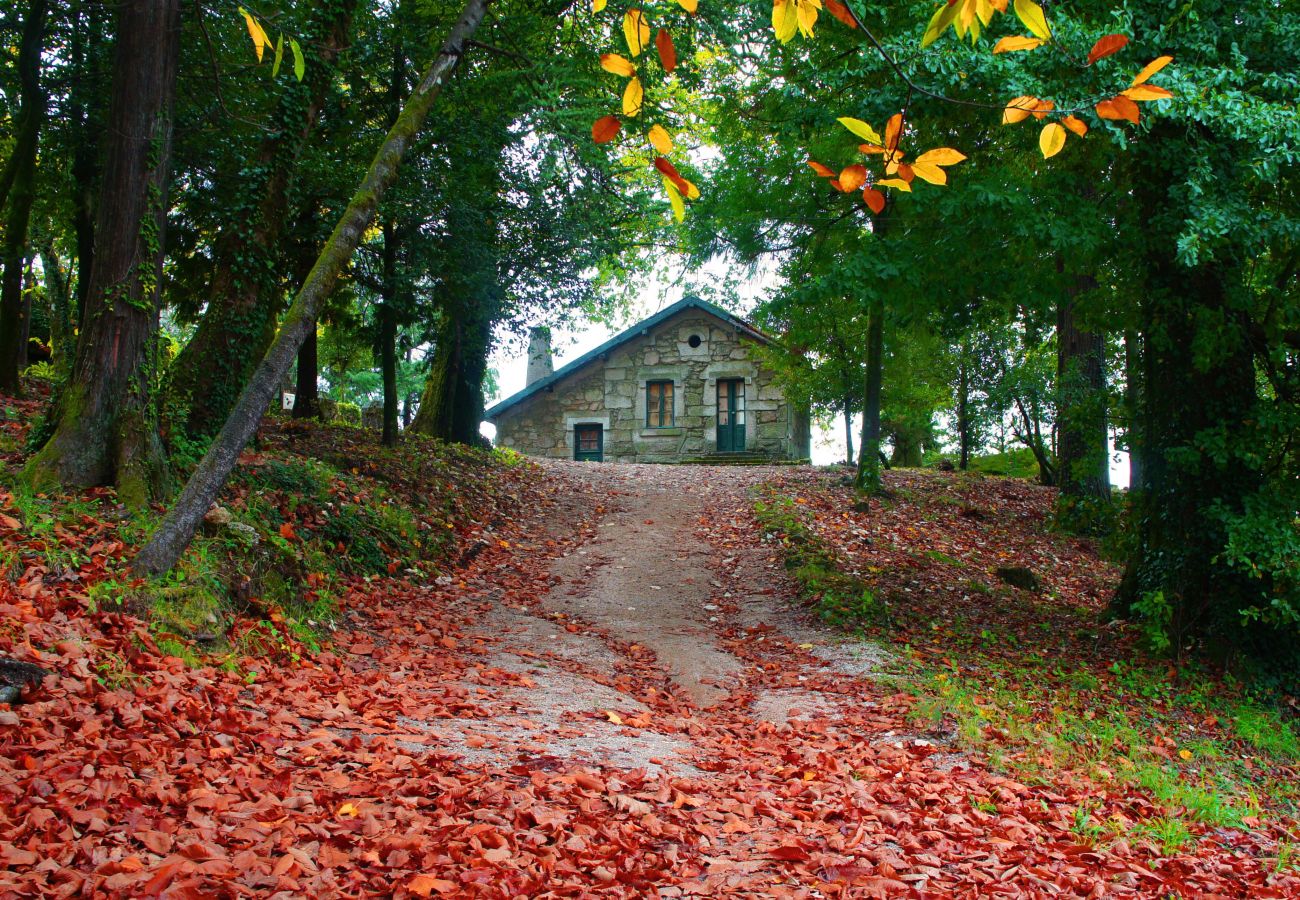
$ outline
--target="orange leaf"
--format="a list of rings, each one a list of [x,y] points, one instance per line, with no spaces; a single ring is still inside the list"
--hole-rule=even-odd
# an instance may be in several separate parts
[[[1162,69],[1173,60],[1173,56],[1163,55],[1154,60],[1141,70],[1132,82],[1132,86],[1136,86],[1144,83],[1151,77]]]
[[[1152,101],[1171,98],[1173,96],[1172,92],[1162,87],[1144,83],[1127,89],[1121,92],[1122,96],[1134,101]]]
[[[1129,38],[1122,34],[1108,34],[1097,40],[1088,56],[1088,64],[1090,65],[1101,59],[1111,55],[1117,52],[1129,43]]]
[[[833,178],[835,174],[832,170],[815,160],[809,159],[806,163],[821,177]]]
[[[1036,119],[1041,120],[1045,118],[1048,112],[1056,107],[1053,100],[1040,100],[1032,113]]]
[[[899,164],[897,171],[898,175],[905,181],[910,184],[914,179],[913,167],[909,164]]]
[[[670,33],[665,29],[660,29],[657,33],[655,40],[657,50],[665,72],[672,73],[677,65],[676,51]]]
[[[1064,126],[1080,137],[1085,136],[1088,130],[1088,126],[1080,119],[1073,115],[1068,115],[1063,120]]]
[[[1009,100],[1003,111],[1002,124],[1013,124],[1027,119],[1040,102],[1038,98],[1032,96],[1024,95]]]
[[[1005,52],[1031,50],[1043,45],[1045,41],[1041,38],[1018,36],[1007,36],[1000,39],[994,47],[993,54]]]
[[[663,157],[657,157],[654,161],[654,167],[672,182],[682,194],[686,195],[691,192],[691,185],[680,174],[673,164]]]
[[[21,523],[19,520],[7,515],[0,514],[0,525],[8,529],[17,530],[21,528]]]
[[[883,147],[876,145],[867,143],[859,144],[859,151],[865,154],[883,154],[885,151]]]
[[[866,167],[860,164],[855,164],[844,168],[839,174],[838,181],[843,192],[853,192],[866,183]]]
[[[898,147],[902,129],[903,117],[901,113],[896,113],[887,121],[885,132],[885,148],[892,151]]]
[[[636,72],[636,66],[621,55],[610,53],[601,55],[600,60],[602,69],[613,74],[623,77],[632,77]]]
[[[621,121],[615,115],[608,115],[596,120],[592,127],[592,136],[595,143],[599,144],[608,143],[616,137],[621,128]]]
[[[1136,124],[1139,120],[1140,113],[1135,102],[1129,98],[1121,95],[1111,99],[1099,102],[1095,108],[1098,116],[1104,119],[1119,120],[1129,120]]]
[[[863,199],[874,214],[879,214],[885,209],[886,199],[883,193],[869,186],[863,190]]]
[[[847,26],[851,28],[857,28],[856,21],[845,5],[835,0],[823,0],[823,6],[830,14]]]
[[[838,178],[834,178],[829,181],[830,185],[837,191],[841,192],[845,192],[844,188],[841,185]]]
[[[279,533],[281,537],[288,541],[294,540],[296,536],[295,532],[291,523],[285,522],[279,527]]]

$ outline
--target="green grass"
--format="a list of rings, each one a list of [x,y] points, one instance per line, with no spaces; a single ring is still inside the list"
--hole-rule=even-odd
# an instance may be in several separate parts
[[[1025,449],[1014,449],[999,453],[971,457],[969,464],[969,471],[990,475],[1019,478],[1033,480],[1038,478],[1039,468],[1031,450]]]

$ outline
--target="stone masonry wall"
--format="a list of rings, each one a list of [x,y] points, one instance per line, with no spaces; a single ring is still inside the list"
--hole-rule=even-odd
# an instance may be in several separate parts
[[[807,456],[808,416],[786,402],[772,372],[759,365],[753,354],[754,342],[723,321],[698,309],[689,309],[645,334],[632,339],[582,370],[506,411],[497,421],[497,444],[534,456],[573,458],[574,425],[602,424],[605,460],[639,462],[672,462],[716,451],[717,380],[732,378],[744,379],[746,450],[776,458],[794,458]],[[668,428],[646,428],[646,382],[674,381],[675,424]],[[697,347],[689,345],[692,335],[701,338]]]

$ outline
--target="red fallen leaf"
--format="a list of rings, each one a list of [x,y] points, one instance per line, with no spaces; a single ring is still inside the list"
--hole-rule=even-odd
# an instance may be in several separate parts
[[[654,520],[650,519],[646,519],[645,521],[644,519],[644,524],[649,525],[650,525],[654,524]]]
[[[807,851],[796,845],[783,845],[766,852],[767,856],[779,860],[800,862],[809,860],[810,857]]]
[[[588,790],[599,792],[604,792],[605,786],[604,781],[585,773],[579,772],[574,774],[573,779],[578,786]]]
[[[593,123],[592,130],[593,141],[598,144],[608,143],[616,137],[621,128],[621,122],[615,115],[607,115],[598,119]]]
[[[280,526],[279,531],[280,536],[286,540],[291,541],[295,540],[296,536],[295,532],[291,523],[285,522]]]
[[[439,894],[448,894],[458,890],[459,886],[454,882],[428,875],[422,874],[413,877],[406,885],[407,890],[421,897],[430,897],[435,891]]]
[[[21,522],[13,517],[4,514],[0,514],[0,526],[13,530],[17,530],[21,528]]]

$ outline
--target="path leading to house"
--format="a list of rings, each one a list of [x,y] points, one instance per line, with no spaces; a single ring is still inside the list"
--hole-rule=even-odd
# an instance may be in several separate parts
[[[356,583],[332,651],[258,676],[192,669],[167,656],[120,689],[105,690],[81,644],[58,636],[75,626],[71,618],[41,616],[21,599],[0,607],[40,642],[58,645],[69,661],[41,699],[0,725],[30,729],[32,752],[6,764],[14,790],[0,807],[0,823],[18,839],[0,845],[0,896],[616,897],[1242,896],[1244,884],[1265,884],[1257,848],[1223,839],[1212,857],[1156,857],[1120,841],[1104,849],[1082,844],[1075,823],[1094,798],[1088,783],[1021,784],[953,751],[942,734],[916,733],[910,696],[885,677],[892,652],[829,631],[799,609],[779,553],[755,529],[749,489],[765,479],[817,477],[773,468],[665,467],[548,463],[545,480],[526,489],[518,518],[477,531],[459,569],[426,581],[420,574]]]

